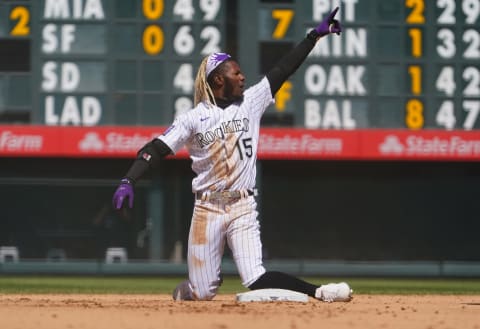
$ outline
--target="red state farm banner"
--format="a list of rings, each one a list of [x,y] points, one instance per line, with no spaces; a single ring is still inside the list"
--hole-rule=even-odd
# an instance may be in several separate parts
[[[27,156],[46,157],[50,156],[63,157],[134,157],[137,151],[146,143],[162,133],[165,128],[113,127],[91,127],[31,126],[0,126],[0,156]]]
[[[361,152],[363,159],[381,159],[422,160],[465,161],[480,161],[480,131],[434,131],[430,130],[414,131],[386,130],[373,130],[362,132]]]
[[[0,156],[62,156],[61,137],[62,131],[57,128],[53,128],[42,126],[0,126]]]
[[[360,133],[357,131],[323,130],[316,130],[284,128],[264,128],[260,130],[260,135],[258,149],[258,157],[261,159],[357,159],[361,158],[360,149]]]
[[[75,127],[66,129],[63,135],[62,146],[63,151],[66,156],[75,157],[134,157],[139,149],[154,138],[162,134],[165,129],[164,127],[155,128],[133,127],[97,127],[93,128]]]
[[[257,156],[261,159],[295,159],[318,160],[327,159],[350,160],[428,160],[459,161],[480,161],[480,131],[447,131],[425,130],[419,131],[397,130],[316,130],[289,128],[262,128],[260,134]],[[74,157],[93,158],[104,157],[133,158],[138,150],[147,142],[164,132],[167,127],[131,127],[113,126],[91,127],[37,126],[0,126],[0,156],[7,157]],[[182,150],[174,157],[179,158],[188,158],[187,150]]]

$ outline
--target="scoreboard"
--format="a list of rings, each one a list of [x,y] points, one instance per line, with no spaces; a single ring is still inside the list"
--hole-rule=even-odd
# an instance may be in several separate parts
[[[413,130],[423,129],[470,130],[480,128],[480,0],[291,0],[259,1],[252,7],[252,1],[240,1],[240,21],[256,12],[256,16],[251,23],[240,23],[239,33],[250,30],[245,37],[240,35],[240,63],[254,68],[249,74],[265,73],[280,55],[292,48],[312,28],[337,6],[341,8],[337,15],[343,26],[343,32],[340,37],[333,35],[319,41],[307,60],[277,94],[276,103],[267,113],[267,122],[274,124],[291,125],[315,129],[360,129],[379,128],[396,129],[407,128]]]
[[[225,48],[225,0],[48,0],[14,1],[2,0],[0,6],[0,116],[3,120],[18,121],[47,125],[95,126],[100,125],[154,125],[167,124],[178,114],[192,107],[193,85],[195,70],[203,56]]]
[[[341,36],[332,35],[320,40],[303,65],[282,87],[276,96],[276,102],[267,111],[262,124],[319,130],[392,129],[477,130],[480,126],[480,0],[28,0],[0,0],[0,124],[18,123],[51,126],[137,126],[168,125],[176,116],[192,107],[194,82],[197,67],[204,55],[217,51],[229,51],[236,57],[246,75],[248,85],[256,82],[282,55],[293,47],[335,7],[340,6],[338,16],[344,28]]]

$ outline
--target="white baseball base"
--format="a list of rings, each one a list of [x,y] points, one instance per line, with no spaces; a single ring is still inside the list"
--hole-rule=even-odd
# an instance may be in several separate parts
[[[309,301],[308,295],[301,293],[289,290],[283,289],[260,289],[236,294],[236,300],[240,302],[271,302],[282,301],[297,302],[301,302],[305,303]]]

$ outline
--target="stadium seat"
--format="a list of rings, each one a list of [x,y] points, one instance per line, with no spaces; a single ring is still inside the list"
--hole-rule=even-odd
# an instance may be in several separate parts
[[[66,253],[63,249],[57,248],[52,248],[47,251],[47,256],[46,254],[47,261],[51,261],[55,262],[64,261],[66,260]]]
[[[121,247],[109,247],[111,248],[107,248],[106,253],[105,262],[109,264],[116,263],[126,263],[128,259],[126,249]]]
[[[1,246],[0,249],[0,263],[13,262],[17,263],[19,259],[19,255],[18,248],[14,246]]]

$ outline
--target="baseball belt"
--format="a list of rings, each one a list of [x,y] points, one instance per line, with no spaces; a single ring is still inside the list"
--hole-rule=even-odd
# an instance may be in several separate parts
[[[236,190],[232,191],[228,190],[224,191],[204,192],[196,192],[195,195],[197,200],[208,201],[232,201],[230,200],[245,198],[249,196],[257,196],[257,190],[255,189],[253,190]]]

